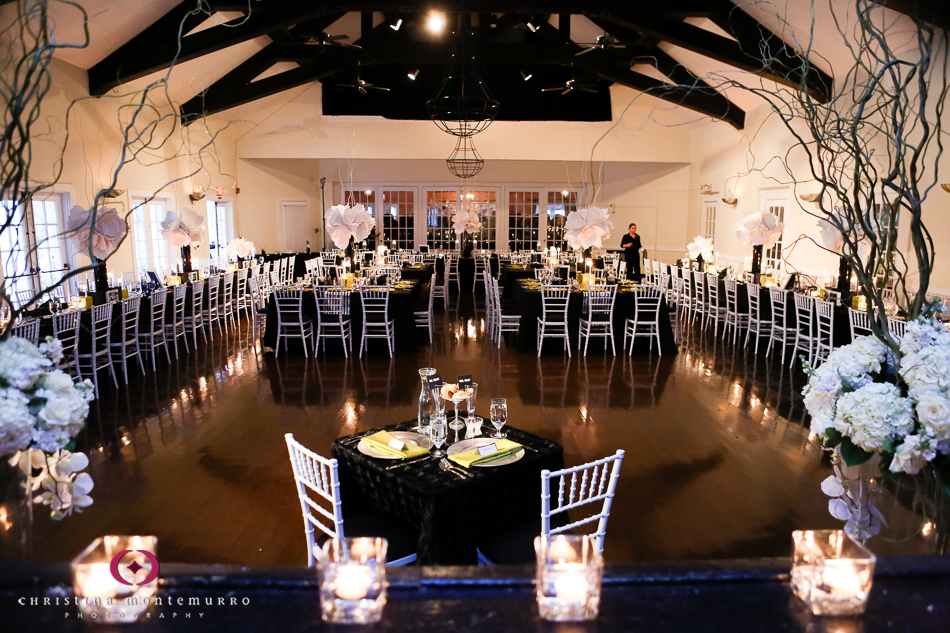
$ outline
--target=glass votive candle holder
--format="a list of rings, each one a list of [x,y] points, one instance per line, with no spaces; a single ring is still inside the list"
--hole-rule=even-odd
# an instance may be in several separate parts
[[[321,574],[320,595],[322,619],[327,622],[341,624],[362,624],[379,622],[386,602],[387,586],[385,569],[388,543],[385,538],[354,538],[330,539],[324,546],[318,566]]]
[[[841,530],[793,531],[794,552],[791,582],[793,591],[812,611],[813,615],[840,616],[858,615],[864,613],[871,586],[876,556]]]
[[[80,612],[95,622],[110,624],[135,622],[146,611],[157,588],[159,565],[155,556],[157,549],[157,538],[153,536],[127,536],[109,535],[96,539],[71,562],[74,592],[79,600]]]
[[[537,536],[534,542],[537,559],[536,591],[540,617],[549,621],[576,621],[593,620],[598,616],[603,570],[603,560],[592,539],[586,535],[564,535]]]

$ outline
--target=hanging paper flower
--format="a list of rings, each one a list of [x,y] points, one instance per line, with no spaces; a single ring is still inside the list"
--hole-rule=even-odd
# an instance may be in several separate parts
[[[693,241],[687,245],[688,252],[690,259],[697,259],[701,256],[704,261],[710,261],[713,257],[713,239],[700,236],[696,236]]]
[[[326,230],[329,234],[335,246],[340,249],[347,248],[351,236],[357,241],[362,241],[367,238],[377,222],[361,203],[351,207],[342,203],[334,206],[327,210],[326,217]]]
[[[736,225],[736,236],[745,243],[754,246],[762,245],[766,248],[771,248],[782,236],[784,229],[784,223],[779,221],[774,214],[766,212],[757,212],[745,216]]]
[[[565,224],[566,233],[565,238],[572,249],[581,250],[593,247],[602,248],[604,238],[609,238],[614,226],[606,209],[595,207],[589,207],[572,212],[567,216]]]
[[[189,245],[196,247],[206,240],[206,233],[203,225],[204,217],[190,209],[183,209],[177,214],[170,210],[161,224],[163,237],[173,246],[181,248]]]
[[[824,248],[840,255],[844,255],[844,237],[837,227],[829,219],[819,218],[818,223],[820,240]],[[854,227],[862,236],[858,241],[858,256],[865,259],[870,252],[871,242],[863,233],[859,227]],[[848,227],[849,225],[837,209],[834,213],[835,217],[840,221],[841,226]]]
[[[94,256],[99,259],[107,259],[116,249],[128,230],[127,224],[118,214],[114,208],[108,207],[99,209],[96,218],[94,230],[92,226],[93,210],[75,206],[71,209],[66,225],[71,239],[79,251],[88,253],[91,244]]]
[[[478,212],[470,209],[466,205],[460,210],[455,213],[453,217],[453,226],[457,234],[466,233],[475,234],[481,229],[481,224]]]
[[[226,248],[229,257],[236,258],[246,258],[250,256],[254,253],[255,249],[253,242],[247,240],[239,237],[231,241]]]

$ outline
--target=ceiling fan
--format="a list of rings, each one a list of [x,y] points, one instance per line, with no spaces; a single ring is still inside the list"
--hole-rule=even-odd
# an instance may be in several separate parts
[[[351,84],[332,84],[339,89],[345,89],[347,88],[354,89],[362,95],[367,95],[369,90],[390,91],[390,88],[376,86],[371,83],[367,82],[361,78],[358,70],[355,82]]]
[[[349,39],[349,35],[341,34],[332,36],[325,32],[320,32],[319,34],[313,35],[308,35],[303,43],[306,45],[325,46],[334,46],[347,47],[361,49],[358,45],[342,42],[341,40]]]
[[[585,49],[575,54],[575,56],[580,56],[595,50],[603,50],[608,48],[617,49],[626,47],[625,45],[620,43],[617,39],[606,33],[605,34],[597,37],[594,43],[582,43],[578,45]]]
[[[563,86],[548,88],[543,88],[541,92],[548,92],[561,91],[559,94],[564,95],[577,91],[595,93],[599,92],[599,86],[596,84],[587,84],[579,83],[574,79],[569,79]]]

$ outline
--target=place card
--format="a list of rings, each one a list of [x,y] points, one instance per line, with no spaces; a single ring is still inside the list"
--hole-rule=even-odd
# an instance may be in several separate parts
[[[498,452],[498,449],[495,443],[493,443],[488,445],[479,447],[477,449],[479,456],[484,456],[492,454]]]
[[[461,389],[472,388],[473,384],[472,375],[459,375],[457,379],[458,388]]]
[[[406,443],[394,437],[388,442],[388,446],[396,450],[401,451],[405,449]]]
[[[442,380],[440,374],[436,373],[428,377],[428,382],[430,389],[436,390],[441,388],[442,384]]]

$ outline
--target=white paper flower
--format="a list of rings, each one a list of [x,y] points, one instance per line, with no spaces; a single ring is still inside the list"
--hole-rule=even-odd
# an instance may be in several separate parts
[[[173,246],[179,248],[190,245],[196,247],[205,241],[206,233],[203,224],[205,218],[191,209],[185,208],[177,214],[173,211],[169,210],[161,224],[163,237]]]
[[[226,248],[229,257],[234,258],[246,258],[252,255],[254,251],[254,243],[239,237],[231,241]]]
[[[589,207],[569,213],[565,222],[565,238],[571,248],[575,250],[582,250],[594,247],[603,248],[603,239],[609,238],[614,225],[609,218],[609,213],[606,209],[595,207]]]
[[[697,235],[694,237],[694,241],[688,244],[687,248],[690,259],[698,259],[701,255],[705,262],[706,261],[710,261],[713,257],[713,239]]]
[[[128,231],[128,227],[124,219],[120,217],[115,209],[110,207],[100,208],[97,214],[93,231],[92,210],[74,206],[70,211],[69,217],[66,222],[66,227],[71,239],[79,251],[87,253],[91,244],[94,256],[99,259],[107,259],[115,250]]]
[[[754,246],[761,245],[765,248],[771,248],[781,237],[784,230],[784,223],[779,221],[774,214],[766,212],[756,212],[747,215],[738,222],[735,227],[737,237],[746,244]]]
[[[334,206],[327,210],[326,217],[326,229],[336,247],[342,249],[347,247],[351,236],[357,241],[362,241],[367,238],[375,225],[375,220],[362,204],[358,204],[352,207],[343,204]]]
[[[467,233],[471,234],[476,233],[481,229],[481,223],[478,213],[467,208],[463,207],[453,215],[453,227],[457,234]]]

